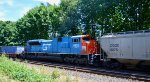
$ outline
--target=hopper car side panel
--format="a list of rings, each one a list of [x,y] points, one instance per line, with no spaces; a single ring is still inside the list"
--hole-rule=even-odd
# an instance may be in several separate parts
[[[145,37],[134,37],[132,38],[133,40],[133,46],[132,44],[133,48],[133,58],[136,59],[146,60],[147,59],[146,56],[146,50],[145,52],[146,48],[145,44],[146,46],[145,42],[147,38]]]
[[[146,48],[146,52],[145,50],[146,54],[145,53],[146,57],[144,58],[149,58],[150,61],[150,37],[146,37],[148,38],[144,38],[146,39],[145,42],[146,46],[145,44]]]
[[[149,54],[150,52],[150,33],[148,37],[147,35],[141,37],[141,36],[130,35],[126,36],[118,36],[106,37],[102,37],[101,40],[101,46],[103,50],[107,53],[109,59],[110,58],[116,58],[131,59],[146,60],[150,60]]]
[[[113,58],[120,57],[120,39],[116,38],[111,38],[109,42],[109,43],[108,47],[109,45],[109,49],[112,59]],[[110,55],[109,56],[108,54],[108,58],[111,58],[109,57]]]
[[[129,39],[125,38],[120,38],[120,45],[119,43],[120,49],[120,54],[119,58],[127,58],[128,59],[133,58],[133,54],[132,49],[133,51],[132,47],[133,43],[132,38],[127,38]]]
[[[137,32],[133,33],[135,32],[128,34],[129,33],[119,34],[105,35],[101,37],[100,41],[102,49],[106,54],[109,60],[116,60],[122,63],[137,65],[150,65],[150,32],[136,33]]]
[[[110,42],[109,38],[101,38],[100,41],[100,45],[102,49],[103,50],[104,50],[105,54],[106,52],[108,56],[110,54],[109,49],[109,43],[110,45],[109,40]],[[110,55],[109,57],[111,58],[113,56]],[[103,53],[102,52],[102,54],[103,54]]]

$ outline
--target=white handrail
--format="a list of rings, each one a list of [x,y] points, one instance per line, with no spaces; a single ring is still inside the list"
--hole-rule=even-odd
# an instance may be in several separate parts
[[[140,30],[136,31],[132,31],[122,32],[112,33],[108,33],[104,35],[118,35],[131,34],[144,33],[150,33],[150,30]]]

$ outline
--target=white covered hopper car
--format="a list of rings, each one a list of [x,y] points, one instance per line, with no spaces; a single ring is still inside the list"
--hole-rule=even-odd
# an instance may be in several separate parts
[[[124,32],[116,33],[112,33],[105,35],[104,34],[101,38],[100,36],[100,42],[102,50],[104,51],[107,56],[107,59],[111,60],[115,60],[121,63],[131,65],[129,64],[137,66],[138,65],[146,65],[150,66],[150,32],[149,30],[143,31],[143,30],[141,31],[134,31]]]

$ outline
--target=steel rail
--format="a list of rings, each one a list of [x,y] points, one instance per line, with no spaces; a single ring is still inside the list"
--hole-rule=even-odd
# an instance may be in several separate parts
[[[135,72],[131,71],[128,71],[124,70],[126,71],[113,70],[101,68],[90,67],[86,66],[80,66],[67,64],[61,63],[54,63],[48,62],[38,61],[28,60],[28,62],[26,63],[32,64],[45,66],[49,67],[53,67],[63,69],[75,71],[89,73],[93,74],[104,75],[114,77],[123,78],[137,80],[146,82],[150,82],[150,74],[140,73]]]

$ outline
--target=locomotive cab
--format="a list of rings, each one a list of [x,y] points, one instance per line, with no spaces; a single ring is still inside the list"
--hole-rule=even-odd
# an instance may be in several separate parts
[[[39,41],[33,40],[31,40],[27,42],[26,51],[27,52],[40,52],[41,43]]]
[[[92,38],[92,36],[88,35],[86,35],[82,37],[82,42],[81,40],[82,44],[82,54],[99,54],[100,50],[99,52],[99,45],[97,41]]]
[[[71,39],[70,46],[71,51],[69,55],[65,55],[64,61],[65,59],[65,61],[69,61],[73,62],[75,61],[81,64],[85,63],[83,64],[85,64],[89,63],[87,64],[93,64],[95,62],[95,58],[100,58],[95,54],[98,54],[100,49],[99,50],[99,45],[97,41],[91,38],[93,37],[89,35],[76,35],[78,36],[73,36],[69,39]]]

